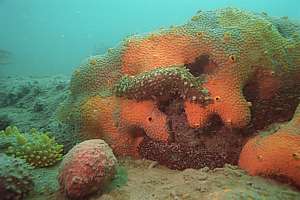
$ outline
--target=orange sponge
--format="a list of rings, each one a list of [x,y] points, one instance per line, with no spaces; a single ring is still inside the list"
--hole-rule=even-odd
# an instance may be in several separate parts
[[[120,104],[119,123],[118,130],[121,132],[127,132],[135,128],[144,130],[146,135],[155,140],[164,141],[166,142],[168,139],[169,133],[168,135],[167,122],[166,115],[161,112],[154,103],[153,101],[144,101],[138,102],[134,100],[121,99]]]
[[[108,50],[106,54],[93,57],[76,69],[72,77],[70,97],[61,110],[62,116],[65,122],[78,127],[78,131],[90,138],[95,137],[108,138],[107,142],[114,146],[114,151],[125,155],[133,154],[144,133],[155,139],[167,141],[166,119],[153,102],[138,102],[142,100],[164,101],[168,99],[174,99],[175,95],[169,93],[175,90],[173,84],[163,84],[176,81],[177,76],[156,73],[156,69],[178,66],[185,68],[193,75],[195,79],[204,78],[206,82],[195,89],[206,88],[205,92],[215,101],[208,105],[204,105],[202,101],[194,102],[189,101],[199,99],[194,95],[186,101],[184,107],[188,122],[191,127],[203,127],[212,115],[219,115],[223,122],[230,127],[244,128],[249,122],[251,118],[250,107],[243,94],[245,86],[253,85],[258,102],[262,100],[271,101],[274,95],[284,92],[288,82],[294,85],[298,83],[300,71],[300,40],[298,26],[289,20],[276,18],[232,8],[226,8],[205,12],[198,12],[191,20],[184,24],[157,31],[146,35],[129,37],[117,47]],[[128,85],[126,81],[123,88],[128,95],[137,101],[125,100],[123,96],[117,94],[114,89],[125,76],[128,80],[137,82]],[[153,79],[145,76],[153,71],[156,82],[152,83]],[[153,98],[149,95],[151,91],[159,94],[159,99]],[[186,99],[185,91],[179,95],[181,99]],[[183,86],[187,86],[189,82],[183,81]],[[164,77],[169,77],[171,81],[165,81]],[[130,85],[134,87],[129,90],[125,88]],[[145,87],[153,90],[143,91]]]
[[[166,117],[156,106],[152,101],[136,102],[138,101],[114,97],[102,98],[99,96],[89,97],[87,102],[82,107],[82,122],[83,120],[82,134],[88,138],[103,138],[111,147],[116,155],[130,155],[134,157],[139,157],[137,149],[145,134],[154,139],[162,141],[168,141],[168,132],[166,124]]]
[[[178,33],[166,33],[154,34],[150,35],[146,38],[138,39],[132,39],[127,43],[126,48],[122,57],[122,72],[125,74],[134,75],[138,74],[142,72],[148,71],[158,67],[168,66],[194,62],[195,58],[203,53],[203,47],[201,47],[201,41],[193,37],[186,34]]]
[[[271,135],[266,136],[260,135],[253,138],[248,141],[244,147],[240,155],[239,165],[241,168],[246,170],[249,174],[254,175],[272,176],[279,177],[285,177],[292,181],[298,186],[300,186],[300,104],[297,109],[293,119],[287,124]]]
[[[207,82],[202,86],[208,89],[213,100],[213,103],[209,104],[206,106],[201,105],[188,101],[185,102],[185,110],[187,117],[189,123],[191,127],[201,127],[205,125],[211,115],[215,114],[219,115],[223,122],[227,125],[231,127],[243,127],[249,123],[251,117],[250,110],[250,105],[245,99],[242,93],[242,89],[243,85],[241,82],[240,77],[235,72],[236,68],[232,66],[227,68],[226,70],[220,70],[213,75],[209,76]]]

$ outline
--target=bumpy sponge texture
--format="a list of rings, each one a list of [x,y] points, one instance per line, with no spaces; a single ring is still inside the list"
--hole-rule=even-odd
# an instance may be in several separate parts
[[[87,95],[113,95],[112,87],[125,75],[136,75],[158,68],[166,68],[176,65],[186,66],[196,61],[199,57],[206,55],[212,65],[197,66],[210,75],[204,87],[208,89],[214,99],[222,98],[220,102],[202,109],[193,108],[191,114],[187,113],[191,126],[203,126],[211,114],[218,114],[227,123],[237,127],[242,127],[249,122],[250,115],[249,106],[244,97],[242,92],[244,85],[258,73],[266,70],[273,74],[276,84],[280,86],[280,81],[299,72],[300,60],[300,45],[299,28],[289,20],[269,17],[264,14],[258,14],[232,8],[227,8],[214,11],[204,12],[200,11],[187,23],[181,26],[175,26],[144,36],[133,36],[128,38],[121,43],[120,47],[111,50],[105,55],[92,58],[74,72],[71,83],[72,99],[71,104],[75,104]],[[261,86],[268,80],[261,78]],[[231,109],[237,106],[241,109]],[[195,116],[205,116],[199,119]],[[197,104],[189,107],[196,107]]]
[[[259,175],[268,176],[283,177],[287,178],[300,187],[300,173],[299,169],[300,163],[300,105],[299,105],[292,120],[287,124],[282,127],[277,131],[270,135],[259,135],[249,140],[244,147],[240,155],[239,166],[247,171],[252,175]]]
[[[145,127],[153,131],[158,124],[150,125],[139,112],[131,112],[132,116],[119,114],[129,105],[127,100],[148,101],[157,102],[150,96],[159,97],[162,90],[170,98],[172,92],[182,88],[185,81],[179,80],[179,76],[174,74],[171,68],[175,66],[182,68],[179,74],[191,74],[196,78],[188,79],[187,83],[192,83],[201,76],[205,76],[205,82],[197,85],[195,89],[199,91],[206,87],[213,102],[204,105],[202,101],[192,101],[187,98],[184,107],[189,125],[196,128],[203,128],[212,115],[218,115],[226,125],[235,128],[244,128],[251,120],[250,104],[244,96],[243,89],[249,82],[253,82],[257,85],[259,98],[270,99],[286,84],[286,80],[299,80],[300,74],[300,33],[298,25],[287,19],[281,19],[233,8],[227,8],[204,12],[200,11],[186,24],[172,27],[141,36],[134,36],[126,38],[118,47],[109,50],[105,55],[92,57],[80,66],[73,74],[71,82],[71,93],[62,110],[64,121],[74,126],[79,126],[79,132],[86,135],[112,139],[107,143],[111,144],[113,140],[117,139],[119,148],[127,145],[118,143],[128,141],[118,139],[123,132],[130,129],[137,122],[122,117],[129,117],[136,120],[141,116],[143,120],[138,127]],[[159,134],[158,130],[154,133],[145,133],[165,140],[166,134]],[[94,97],[100,98],[101,102],[113,100],[106,109],[105,104],[97,102]],[[108,123],[113,126],[100,133],[101,127],[108,127]],[[121,129],[118,125],[126,121],[127,127]],[[161,123],[161,129],[165,129],[165,124]],[[186,73],[184,68],[190,69],[190,72]],[[102,134],[112,130],[111,134]],[[208,62],[202,62],[204,57]],[[107,112],[108,120],[104,117]],[[113,135],[117,137],[109,137]]]
[[[114,84],[118,81],[121,75],[120,70],[121,65],[120,60],[120,55],[121,49],[109,49],[109,51],[104,55],[95,56],[91,57],[81,64],[79,68],[75,70],[73,74],[71,83],[70,88],[72,94],[89,94],[87,95],[93,94],[93,95],[97,94],[102,96],[102,97],[111,95]]]
[[[82,112],[82,118],[85,123],[81,132],[88,138],[102,138],[111,146],[117,155],[130,155],[138,158],[138,153],[137,148],[142,139],[144,133],[150,137],[159,140],[167,141],[169,135],[168,134],[166,123],[167,120],[165,115],[161,112],[153,102],[147,101],[138,102],[134,100],[125,99],[113,97],[107,98],[102,98],[99,96],[95,96],[88,99],[82,107],[81,114]]]
[[[274,76],[276,87],[280,86],[280,80],[284,80],[288,76],[294,76],[293,72],[299,73],[299,65],[300,45],[299,28],[288,20],[280,20],[263,15],[232,8],[227,8],[209,12],[199,12],[193,17],[191,21],[184,25],[175,27],[144,37],[134,37],[129,40],[122,58],[122,69],[124,73],[132,75],[141,73],[160,66],[181,65],[186,65],[192,63],[201,55],[208,55],[212,63],[214,63],[214,69],[210,70],[204,69],[210,66],[197,66],[204,67],[203,71],[209,71],[209,75],[207,81],[203,86],[208,89],[211,94],[213,99],[222,99],[215,105],[210,105],[205,108],[196,108],[203,105],[186,105],[187,109],[191,110],[191,113],[187,112],[187,116],[191,126],[204,126],[208,118],[213,114],[217,114],[222,118],[224,122],[234,127],[243,127],[249,123],[251,116],[249,106],[242,93],[243,88],[248,81],[254,78],[255,74],[265,70],[270,71]],[[265,85],[269,80],[262,78],[258,85]],[[285,24],[289,24],[296,28],[281,28],[288,26]],[[266,89],[264,87],[260,87],[262,91]]]

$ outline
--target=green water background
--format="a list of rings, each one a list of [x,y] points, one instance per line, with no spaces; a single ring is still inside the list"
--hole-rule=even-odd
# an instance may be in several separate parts
[[[0,0],[0,49],[11,52],[9,64],[0,64],[0,76],[17,75],[28,75],[39,76],[61,74],[70,75],[74,69],[79,65],[82,60],[88,56],[103,53],[110,47],[116,46],[121,39],[131,34],[148,32],[162,27],[166,27],[173,24],[182,24],[199,10],[209,10],[224,7],[232,6],[258,12],[264,11],[273,16],[289,16],[290,18],[300,20],[300,2],[296,0],[191,0],[71,0]]]

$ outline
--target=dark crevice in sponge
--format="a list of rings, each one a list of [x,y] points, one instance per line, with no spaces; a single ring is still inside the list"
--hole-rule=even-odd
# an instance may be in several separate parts
[[[193,63],[189,63],[185,64],[185,66],[190,72],[193,76],[198,77],[204,74],[208,74],[212,72],[216,67],[216,64],[211,60],[209,55],[207,54],[203,54],[199,56],[198,56]]]
[[[226,163],[235,165],[237,164],[240,152],[248,136],[245,134],[241,133],[237,130],[231,130],[225,127],[220,118],[216,115],[212,115],[209,122],[204,128],[196,129],[189,127],[183,107],[183,101],[179,99],[174,99],[167,102],[159,102],[158,104],[161,110],[167,115],[169,131],[170,133],[169,143],[159,142],[147,137],[144,139],[139,148],[140,155],[144,158],[157,161],[161,164],[173,169],[182,170],[188,168],[201,168],[206,166],[212,169],[218,167],[223,167]]]

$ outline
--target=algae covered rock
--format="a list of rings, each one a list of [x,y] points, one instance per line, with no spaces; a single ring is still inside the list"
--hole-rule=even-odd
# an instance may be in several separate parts
[[[116,172],[117,161],[111,149],[103,140],[98,139],[94,139],[85,141],[73,147],[65,157],[60,167],[59,174],[60,191],[69,198],[74,199],[83,199],[87,196],[91,194],[96,192],[103,191],[109,184],[112,180]]]
[[[4,131],[0,131],[1,147],[8,155],[12,155],[15,157],[21,158],[34,167],[45,167],[50,166],[54,164],[58,161],[62,159],[62,154],[63,146],[56,143],[54,138],[50,138],[47,133],[43,133],[36,130],[32,129],[27,133],[22,133],[15,127],[7,127]]]
[[[33,183],[32,176],[30,171],[32,168],[31,166],[27,164],[24,160],[17,158],[11,157],[4,154],[0,154],[0,192],[1,196],[0,198],[3,200],[16,200],[23,199],[33,188]]]

